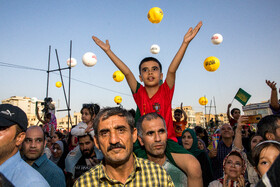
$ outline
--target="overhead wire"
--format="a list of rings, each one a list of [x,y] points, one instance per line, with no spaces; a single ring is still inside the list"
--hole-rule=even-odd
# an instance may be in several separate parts
[[[20,69],[32,70],[36,71],[40,71],[47,72],[47,70],[25,66],[13,64],[10,63],[0,62],[0,66],[5,67],[15,68]],[[71,77],[71,81],[72,80],[85,84],[101,89],[115,93],[122,94],[122,95],[131,96],[131,94],[128,94],[120,92],[110,89],[103,87],[90,83],[84,81]],[[69,79],[69,77],[64,75],[61,75],[64,77]],[[55,74],[58,75],[59,75],[59,74],[55,72],[50,72]]]

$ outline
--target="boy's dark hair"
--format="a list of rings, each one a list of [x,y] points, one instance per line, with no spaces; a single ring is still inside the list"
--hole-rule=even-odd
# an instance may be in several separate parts
[[[257,125],[257,133],[265,140],[267,140],[266,135],[267,132],[271,133],[276,134],[276,130],[278,127],[277,123],[280,119],[280,115],[270,115],[263,117],[259,122]]]
[[[182,110],[180,109],[176,109],[174,112],[174,114],[177,113],[182,114]]]
[[[233,108],[231,111],[231,115],[233,115],[234,111],[237,110],[240,112],[240,109],[236,108]]]
[[[139,66],[139,73],[141,76],[141,65],[146,62],[149,61],[153,61],[157,63],[158,63],[160,70],[161,73],[162,71],[162,66],[160,62],[155,58],[153,57],[148,57],[144,58],[140,63]]]

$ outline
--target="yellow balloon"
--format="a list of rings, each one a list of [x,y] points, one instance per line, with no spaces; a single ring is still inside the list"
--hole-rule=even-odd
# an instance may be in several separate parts
[[[213,56],[209,56],[211,57],[206,58],[204,62],[204,67],[207,71],[212,72],[216,71],[219,67],[220,66],[220,62],[219,59]]]
[[[120,104],[122,101],[122,97],[120,96],[116,96],[114,99],[114,100],[116,104]]]
[[[56,87],[59,88],[63,85],[62,84],[59,80],[57,83],[56,81]]]
[[[208,99],[205,97],[201,97],[199,100],[199,104],[202,105],[206,105],[208,103]]]
[[[113,78],[116,82],[120,82],[123,81],[124,77],[124,75],[121,71],[117,70],[119,71],[115,71],[113,74]]]
[[[147,16],[150,22],[155,23],[160,23],[163,17],[163,11],[158,7],[154,7],[150,9]]]

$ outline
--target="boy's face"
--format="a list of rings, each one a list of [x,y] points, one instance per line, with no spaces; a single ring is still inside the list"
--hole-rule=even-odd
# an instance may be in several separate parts
[[[163,75],[160,71],[160,68],[158,63],[154,61],[146,61],[148,62],[144,62],[141,66],[141,75],[139,77],[141,82],[144,82],[144,85],[149,87],[158,86],[160,81],[163,77]]]
[[[239,119],[240,115],[240,110],[234,110],[233,113],[233,115],[232,115],[234,119]]]
[[[174,118],[176,121],[180,121],[182,117],[182,114],[178,112],[174,112]]]

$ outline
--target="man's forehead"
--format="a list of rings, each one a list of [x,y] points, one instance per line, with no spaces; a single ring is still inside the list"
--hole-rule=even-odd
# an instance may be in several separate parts
[[[142,129],[147,131],[152,129],[155,130],[165,128],[164,125],[164,124],[161,118],[157,117],[159,118],[148,119],[144,119],[142,123]]]
[[[33,137],[31,138],[39,137],[43,137],[44,135],[44,134],[43,130],[39,127],[35,128],[37,127],[32,127],[34,128],[30,127],[32,128],[27,129],[26,133],[26,137]]]
[[[121,126],[125,126],[129,127],[129,125],[125,117],[116,115],[112,116],[111,116],[105,119],[103,118],[101,118],[101,120],[98,126],[99,131],[103,129],[112,128],[117,128]]]

